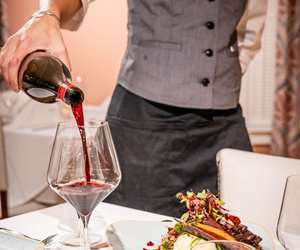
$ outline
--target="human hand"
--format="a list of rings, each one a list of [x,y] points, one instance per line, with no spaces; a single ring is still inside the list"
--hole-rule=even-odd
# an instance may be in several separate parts
[[[66,47],[64,43],[60,28],[59,22],[54,17],[47,15],[43,15],[41,16],[34,16],[18,30],[15,34],[10,37],[2,48],[0,54],[0,74],[2,74],[5,81],[10,88],[16,91],[19,91],[20,87],[18,83],[18,70],[23,60],[28,54],[37,50],[43,50],[58,58],[70,68],[70,63]]]

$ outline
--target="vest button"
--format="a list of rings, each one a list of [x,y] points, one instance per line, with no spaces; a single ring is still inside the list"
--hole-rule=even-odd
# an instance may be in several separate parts
[[[214,56],[212,55],[214,54],[212,49],[207,49],[203,52],[205,52],[206,56],[210,57]]]
[[[211,30],[215,28],[215,23],[211,21],[209,21],[205,23],[205,25],[207,28],[207,29]]]
[[[201,80],[201,84],[205,87],[207,87],[209,85],[210,81],[208,78],[204,78]]]

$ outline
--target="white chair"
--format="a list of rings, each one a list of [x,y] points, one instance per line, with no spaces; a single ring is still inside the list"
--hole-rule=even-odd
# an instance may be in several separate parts
[[[280,210],[287,175],[291,175],[300,174],[300,160],[267,155],[230,149],[222,149],[217,156],[217,160],[219,171],[219,185],[220,197],[225,201],[225,205],[233,214],[237,214],[243,221],[259,224],[266,228],[272,235],[275,239],[276,233],[276,227]]]

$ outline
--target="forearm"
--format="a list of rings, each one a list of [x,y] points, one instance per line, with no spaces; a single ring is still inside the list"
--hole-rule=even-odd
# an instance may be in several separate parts
[[[40,0],[40,10],[44,10],[43,11],[47,10],[52,12],[57,16],[60,18],[61,22],[62,25],[70,20],[79,10],[82,6],[81,0]]]
[[[240,22],[237,28],[238,32],[238,41],[240,53],[240,60],[243,72],[245,72],[247,66],[259,50],[261,46],[261,42],[262,34],[264,28],[265,20],[267,12],[267,6],[268,0],[252,0],[248,1],[248,5],[243,17]]]

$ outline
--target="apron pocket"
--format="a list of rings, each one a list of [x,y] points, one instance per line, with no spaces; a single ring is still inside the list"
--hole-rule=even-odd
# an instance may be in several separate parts
[[[108,120],[122,171],[122,178],[120,186],[115,192],[121,192],[120,196],[122,200],[120,204],[148,211],[157,211],[156,208],[162,206],[155,201],[161,200],[162,203],[171,199],[176,200],[175,196],[178,191],[178,178],[173,178],[169,174],[175,166],[177,161],[184,158],[186,147],[186,133],[178,123],[151,122],[139,122],[122,119],[116,117],[108,116]]]

